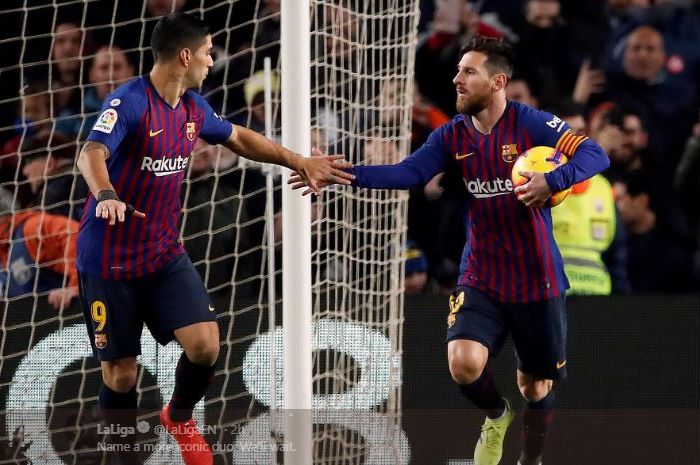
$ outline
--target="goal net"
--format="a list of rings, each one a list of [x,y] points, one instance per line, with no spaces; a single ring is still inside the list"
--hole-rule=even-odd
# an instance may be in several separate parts
[[[215,63],[201,91],[215,109],[231,121],[264,132],[263,58],[272,60],[272,136],[280,138],[280,0],[155,0],[143,2],[76,0],[61,2],[40,0],[2,2],[0,40],[0,144],[0,255],[3,284],[2,324],[0,328],[0,463],[97,464],[104,460],[104,436],[96,406],[101,372],[90,351],[78,299],[62,310],[53,305],[61,300],[55,289],[70,287],[74,259],[69,246],[77,228],[72,220],[55,221],[54,215],[79,221],[84,205],[85,189],[74,162],[113,82],[148,72],[152,63],[149,41],[157,16],[176,10],[198,13],[212,27]],[[401,342],[406,193],[330,187],[312,203],[312,244],[313,308],[297,311],[312,311],[314,464],[409,464],[410,448],[401,428]],[[222,348],[213,385],[194,413],[215,453],[215,463],[281,463],[285,445],[282,422],[275,410],[282,407],[282,341],[281,248],[281,172],[240,158],[224,149],[200,143],[192,155],[182,193],[181,239],[213,298],[220,330]],[[409,151],[413,64],[419,0],[311,0],[311,143],[330,153],[344,154],[353,164],[397,163]],[[176,446],[158,426],[158,412],[172,395],[175,367],[181,351],[175,342],[161,348],[144,329],[139,367],[139,443],[149,465],[182,463]],[[273,198],[275,216],[265,215],[268,199]],[[270,315],[275,314],[276,329],[270,328]],[[269,253],[277,259],[270,269]],[[34,229],[26,218],[34,215]],[[272,230],[276,245],[269,245]]]

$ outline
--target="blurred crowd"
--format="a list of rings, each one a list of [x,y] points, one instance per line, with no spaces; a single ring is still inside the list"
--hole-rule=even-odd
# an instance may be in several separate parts
[[[507,97],[557,114],[578,131],[589,135],[605,149],[613,163],[592,189],[608,194],[610,207],[593,205],[607,222],[586,225],[607,271],[607,285],[581,293],[680,292],[695,290],[700,279],[700,203],[696,202],[700,189],[700,1],[606,0],[589,1],[531,0],[510,1],[422,0],[413,88],[403,89],[398,81],[384,80],[361,89],[355,82],[332,75],[312,78],[347,87],[346,95],[365,94],[369,110],[358,121],[314,98],[312,143],[324,150],[346,153],[342,135],[362,131],[360,162],[368,164],[395,163],[425,141],[429,133],[455,115],[453,82],[460,46],[473,35],[507,38],[516,49],[516,74],[507,87]],[[148,41],[157,17],[170,12],[198,8],[213,31],[215,65],[202,91],[217,110],[234,122],[262,132],[264,128],[262,58],[271,56],[274,69],[279,63],[280,1],[239,2],[168,0],[148,0],[144,2],[92,2],[31,10],[29,22],[21,8],[4,13],[0,44],[3,84],[0,88],[0,270],[4,297],[44,291],[55,308],[63,308],[77,293],[74,268],[76,231],[88,190],[75,167],[76,158],[106,96],[119,84],[150,69],[152,62]],[[247,245],[263,237],[265,173],[223,149],[198,143],[183,194],[183,241],[211,290],[231,291],[237,281],[236,294],[256,294],[262,259],[260,248]],[[462,180],[445,174],[410,192],[406,254],[406,293],[449,292],[456,280],[465,239]],[[313,58],[321,62],[329,56],[356,72],[349,42],[328,40],[326,50],[312,50]],[[324,8],[313,17],[331,32],[340,25],[343,35],[357,34],[354,19],[339,19],[347,10]],[[401,110],[408,95],[413,95],[411,147],[399,144],[396,130],[405,119]],[[571,220],[563,211],[554,218],[564,249]],[[407,59],[381,62],[398,70]],[[272,94],[279,92],[279,78],[273,73]],[[278,128],[279,105],[275,106],[273,121]],[[32,37],[21,42],[10,38]]]

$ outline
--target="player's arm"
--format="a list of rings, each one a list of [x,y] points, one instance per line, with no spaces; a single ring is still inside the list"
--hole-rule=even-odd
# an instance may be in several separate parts
[[[80,153],[77,164],[78,168],[86,182],[93,196],[97,197],[98,193],[103,190],[114,190],[109,178],[108,172],[105,160],[110,156],[109,150],[104,144],[93,141],[87,141],[83,146]]]
[[[198,94],[192,94],[196,101],[198,106],[203,109],[204,117],[199,136],[212,145],[219,144],[223,145],[240,156],[259,162],[276,164],[291,169],[300,175],[314,192],[319,193],[322,186],[334,183],[349,184],[354,176],[342,170],[350,165],[343,161],[343,155],[327,156],[316,151],[314,157],[305,157],[289,150],[257,133],[244,127],[232,124],[213,111],[209,104]]]
[[[628,251],[626,234],[621,222],[619,212],[615,208],[615,231],[612,242],[608,249],[603,252],[602,259],[608,270],[612,281],[612,292],[616,294],[630,294],[632,290],[627,270],[628,260]]]
[[[134,216],[142,218],[146,216],[142,213],[135,211],[134,208],[120,201],[116,192],[110,181],[106,161],[111,156],[115,156],[121,143],[133,132],[143,113],[145,103],[134,96],[128,95],[119,95],[120,98],[111,98],[116,95],[108,95],[102,107],[102,112],[98,117],[89,134],[79,156],[77,165],[91,192],[97,201],[95,212],[95,216],[109,221],[109,225],[115,225],[116,221],[123,222],[126,215]]]
[[[607,168],[609,164],[608,157],[600,146],[584,135],[578,135],[573,132],[567,123],[550,113],[532,109],[530,113],[526,113],[525,128],[530,137],[533,146],[547,146],[556,148],[569,157],[569,162],[549,173],[545,174],[527,171],[519,173],[530,179],[526,184],[516,187],[514,191],[527,206],[537,208],[542,207],[552,194],[568,188],[577,183],[587,179]]]
[[[105,159],[110,156],[110,152],[106,145],[95,141],[87,141],[83,146],[78,159],[77,165],[91,192],[97,201],[95,213],[97,217],[109,220],[109,225],[114,225],[116,221],[123,222],[127,213],[137,217],[144,218],[144,214],[134,209],[120,200],[110,181]]]
[[[322,185],[337,184],[349,185],[355,176],[342,170],[350,166],[344,160],[344,155],[326,155],[315,149],[312,157],[305,157],[293,152],[257,133],[247,128],[235,125],[230,135],[223,145],[234,152],[249,159],[259,162],[275,164],[289,168],[299,175],[315,193],[319,193]]]
[[[346,170],[355,176],[351,184],[356,187],[360,187],[380,189],[407,189],[426,184],[436,175],[444,170],[445,152],[443,137],[444,125],[432,133],[425,144],[401,162],[391,165],[356,166]],[[288,182],[295,189],[305,187],[306,183],[298,176],[291,176]],[[308,189],[304,194],[309,193]]]
[[[569,162],[544,175],[548,186],[553,193],[566,189],[595,175],[606,169],[610,164],[609,158],[599,144],[583,135],[577,135],[569,127],[553,146],[569,157]]]

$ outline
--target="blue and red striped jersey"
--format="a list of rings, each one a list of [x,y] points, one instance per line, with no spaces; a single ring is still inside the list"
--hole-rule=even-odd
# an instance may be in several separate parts
[[[120,199],[146,214],[145,219],[127,217],[124,222],[109,227],[107,220],[95,217],[96,198],[90,195],[81,221],[77,246],[77,267],[81,272],[107,279],[127,279],[152,273],[172,259],[186,252],[179,241],[180,191],[193,148],[199,137],[212,144],[222,143],[232,134],[233,125],[216,114],[203,97],[191,90],[186,91],[174,108],[161,98],[147,75],[126,82],[106,98],[100,114],[86,140],[104,144],[111,154],[106,161],[110,180]]]
[[[467,194],[464,200],[468,209],[465,244],[457,287],[475,287],[502,302],[526,302],[549,299],[563,293],[568,287],[562,259],[553,237],[550,208],[532,209],[517,200],[511,178],[512,167],[518,155],[534,146],[551,146],[572,157],[569,162],[544,176],[552,192],[562,190],[603,170],[609,165],[608,158],[599,145],[584,136],[575,134],[565,122],[553,115],[509,100],[502,115],[490,133],[485,135],[475,128],[470,116],[459,115],[433,132],[423,146],[400,163],[394,165],[354,167],[356,178],[352,185],[375,188],[409,188],[426,183],[436,175],[447,170],[458,170],[465,183]]]

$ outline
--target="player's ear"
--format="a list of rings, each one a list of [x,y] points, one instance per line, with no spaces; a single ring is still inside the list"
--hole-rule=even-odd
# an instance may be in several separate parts
[[[493,86],[495,91],[498,91],[505,88],[507,84],[507,78],[505,74],[501,73],[496,73],[498,74],[495,74],[492,83],[493,81]]]
[[[180,60],[183,65],[183,66],[188,67],[190,61],[192,57],[192,51],[188,48],[184,48],[180,50],[179,55]]]

